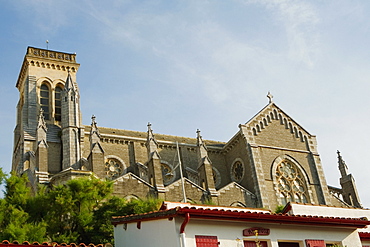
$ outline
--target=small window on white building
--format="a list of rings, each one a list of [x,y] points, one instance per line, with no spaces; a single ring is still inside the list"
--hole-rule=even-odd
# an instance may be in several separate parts
[[[199,235],[195,235],[196,245],[196,247],[219,247],[219,242],[217,236],[209,236]]]
[[[278,242],[278,246],[281,247],[300,247],[300,246],[299,242]]]

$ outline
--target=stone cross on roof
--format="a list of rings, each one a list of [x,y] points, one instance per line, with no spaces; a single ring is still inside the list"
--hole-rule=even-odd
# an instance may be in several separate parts
[[[274,102],[272,100],[273,96],[270,92],[270,90],[267,95],[267,96],[269,99],[269,103],[270,103]]]

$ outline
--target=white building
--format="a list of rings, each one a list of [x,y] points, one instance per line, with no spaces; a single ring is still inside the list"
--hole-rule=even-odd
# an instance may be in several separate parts
[[[363,247],[357,229],[363,228],[370,224],[366,218],[349,218],[280,214],[274,214],[267,210],[229,207],[194,205],[183,203],[171,203],[165,202],[160,211],[143,214],[118,217],[113,218],[115,242],[116,247],[127,247],[144,246],[161,247],[166,246],[177,247],[224,247],[228,246],[243,247],[252,247],[256,246],[267,247],[324,247],[336,245],[352,247]]]

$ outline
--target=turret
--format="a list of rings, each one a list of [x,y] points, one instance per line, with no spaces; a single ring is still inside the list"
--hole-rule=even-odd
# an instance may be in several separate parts
[[[68,74],[65,85],[64,89],[62,92],[62,114],[61,118],[63,154],[62,163],[62,169],[64,170],[71,167],[79,169],[79,164],[81,157],[81,144],[80,118],[79,95],[78,89],[76,84],[72,80],[70,72]]]
[[[94,173],[100,177],[105,177],[106,175],[105,170],[104,172],[105,166],[103,165],[104,163],[104,156],[105,152],[100,142],[100,138],[101,138],[99,130],[97,126],[96,117],[93,115],[91,119],[92,120],[91,124],[90,137],[89,135],[90,145],[90,154],[88,157],[90,168]]]
[[[154,136],[150,123],[148,123],[147,127],[148,127],[146,144],[148,156],[147,166],[148,168],[148,175],[149,183],[155,187],[158,198],[160,198],[164,199],[165,188],[164,186],[162,170],[161,162],[160,157],[158,150],[158,144]]]
[[[198,172],[199,176],[200,186],[207,190],[208,193],[210,197],[207,199],[210,199],[218,195],[217,191],[216,191],[214,182],[213,175],[212,163],[208,156],[207,148],[202,139],[202,137],[200,134],[200,130],[198,129],[196,133],[197,133],[197,145],[198,167]]]
[[[358,208],[362,208],[362,207],[356,186],[356,184],[352,174],[348,174],[348,170],[347,166],[345,162],[342,158],[339,151],[337,151],[338,157],[338,167],[340,171],[341,175],[340,182],[342,189],[343,200],[348,204],[354,207]]]

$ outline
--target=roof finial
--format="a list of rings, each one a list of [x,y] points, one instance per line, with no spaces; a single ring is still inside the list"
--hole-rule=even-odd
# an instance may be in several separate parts
[[[346,164],[341,155],[339,150],[337,150],[338,158],[338,167],[340,171],[342,177],[346,177],[348,174],[348,168]]]
[[[49,42],[47,39],[46,42],[47,49],[48,51],[48,46]]]
[[[269,103],[272,103],[273,102],[272,97],[273,99],[273,96],[270,92],[269,90],[267,96],[269,99]]]
[[[197,137],[201,137],[200,135],[200,131],[201,132],[198,128],[196,132],[197,133]]]
[[[157,151],[158,147],[158,144],[154,136],[153,131],[151,127],[151,123],[149,121],[147,127],[148,127],[147,136],[146,146],[148,151],[148,154],[149,158],[153,156],[155,153],[159,158],[159,155]]]

